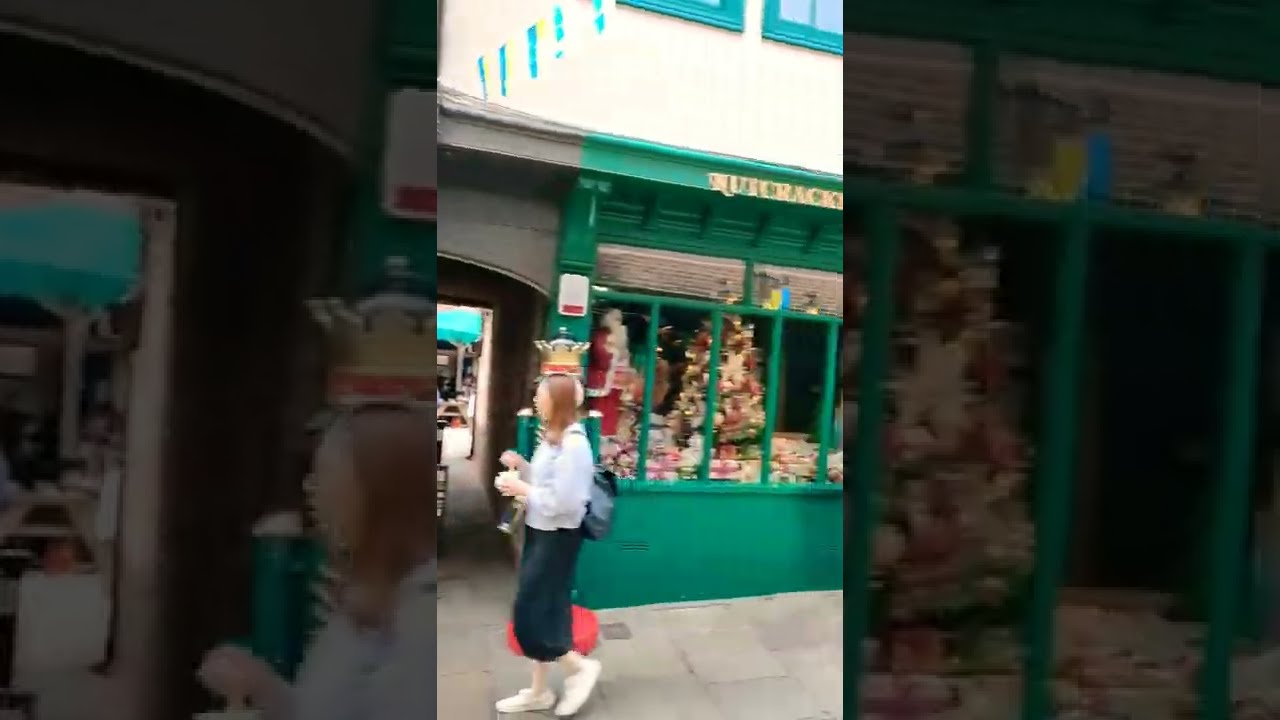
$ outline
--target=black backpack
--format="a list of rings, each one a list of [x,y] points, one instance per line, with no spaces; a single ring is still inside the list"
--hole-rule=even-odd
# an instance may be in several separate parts
[[[585,514],[580,529],[585,539],[597,541],[603,540],[611,533],[615,501],[618,494],[617,480],[613,472],[597,464]]]

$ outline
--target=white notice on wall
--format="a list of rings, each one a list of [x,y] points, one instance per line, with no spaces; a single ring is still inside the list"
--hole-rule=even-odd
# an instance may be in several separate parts
[[[584,317],[587,313],[590,288],[590,279],[586,276],[566,273],[560,276],[558,299],[558,314],[567,317]]]
[[[413,88],[406,88],[394,92],[389,99],[384,161],[383,205],[386,212],[394,217],[415,220],[436,221],[437,214],[437,93]]]

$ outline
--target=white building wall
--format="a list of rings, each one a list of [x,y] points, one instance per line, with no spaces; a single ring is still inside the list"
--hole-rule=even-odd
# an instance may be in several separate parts
[[[515,68],[526,70],[512,74],[507,97],[500,96],[491,70],[487,102],[592,131],[837,174],[843,169],[843,57],[762,38],[763,0],[745,0],[745,29],[738,33],[622,5],[611,8],[605,33],[596,37],[589,28],[590,0],[559,0],[565,10],[567,43],[564,58],[543,60],[539,78],[529,81],[525,56],[516,57]],[[524,32],[538,19],[550,16],[556,0],[456,0],[445,3],[440,81],[446,87],[478,97],[485,96],[478,67],[478,59],[486,55],[495,66],[497,48],[509,41],[516,54],[527,53]]]

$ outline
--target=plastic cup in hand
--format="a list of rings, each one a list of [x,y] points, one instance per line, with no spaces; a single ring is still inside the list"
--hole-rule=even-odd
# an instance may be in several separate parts
[[[494,482],[496,488],[501,489],[504,482],[517,480],[520,478],[520,474],[518,470],[506,470],[497,475]]]

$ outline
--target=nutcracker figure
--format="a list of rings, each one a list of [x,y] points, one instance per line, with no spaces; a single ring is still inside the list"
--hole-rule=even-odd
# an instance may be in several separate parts
[[[603,316],[600,326],[592,333],[587,372],[587,399],[589,408],[601,414],[601,437],[611,438],[615,436],[622,404],[623,392],[632,378],[628,338],[621,311],[612,308]]]

